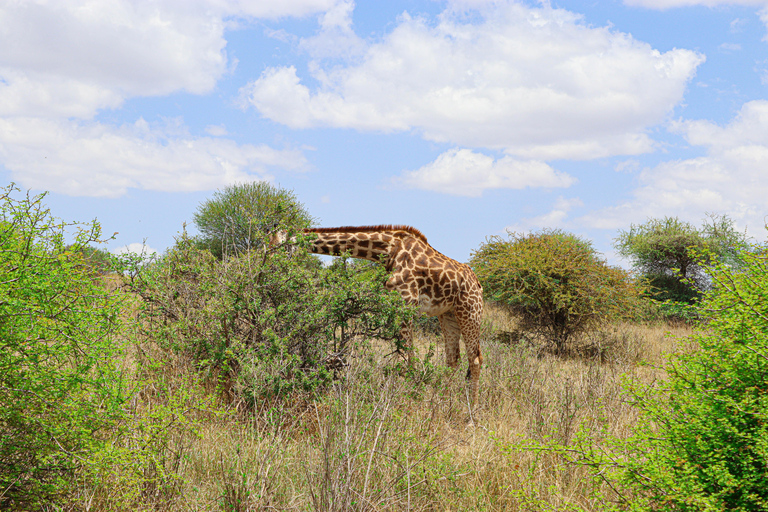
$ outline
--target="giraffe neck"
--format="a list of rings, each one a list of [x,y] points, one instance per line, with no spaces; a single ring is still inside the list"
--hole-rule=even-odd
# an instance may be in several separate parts
[[[336,256],[347,254],[354,258],[387,263],[397,249],[397,238],[394,233],[365,231],[349,231],[345,228],[339,228],[339,232],[328,228],[315,228],[305,230],[305,234],[312,234],[316,236],[309,248],[312,253]]]

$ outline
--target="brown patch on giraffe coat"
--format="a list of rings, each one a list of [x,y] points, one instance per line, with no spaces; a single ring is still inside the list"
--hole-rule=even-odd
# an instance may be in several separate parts
[[[388,248],[388,244],[382,241],[373,241],[371,245],[371,248],[375,251],[382,251]]]

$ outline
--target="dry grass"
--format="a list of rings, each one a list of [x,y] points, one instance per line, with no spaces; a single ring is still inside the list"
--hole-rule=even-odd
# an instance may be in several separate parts
[[[187,424],[195,427],[167,429],[168,460],[159,466],[166,471],[149,491],[122,493],[133,498],[118,500],[115,493],[82,492],[90,498],[77,506],[92,510],[315,510],[319,511],[460,510],[514,511],[533,510],[601,510],[611,495],[611,488],[585,477],[584,468],[563,463],[555,454],[525,449],[531,440],[551,439],[564,444],[574,443],[579,429],[608,425],[599,435],[626,436],[637,416],[622,392],[622,378],[644,382],[662,378],[663,353],[689,348],[678,338],[691,333],[686,327],[616,325],[582,340],[578,353],[566,359],[541,352],[533,343],[515,336],[515,322],[502,311],[490,306],[485,317],[483,346],[484,360],[479,408],[469,413],[463,370],[452,372],[443,366],[444,356],[438,337],[429,333],[418,336],[416,345],[423,359],[406,377],[395,361],[384,357],[385,350],[363,345],[354,352],[344,375],[319,399],[297,398],[294,403],[266,403],[251,413],[201,414]],[[171,387],[178,390],[203,385],[180,377]],[[202,392],[183,394],[196,407],[204,398]],[[121,480],[114,485],[141,485],[131,480]]]

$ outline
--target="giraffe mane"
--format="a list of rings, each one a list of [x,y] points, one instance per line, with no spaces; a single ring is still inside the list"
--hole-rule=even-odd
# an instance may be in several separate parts
[[[309,233],[367,233],[389,231],[404,231],[428,244],[425,234],[413,227],[405,225],[373,225],[371,226],[347,226],[339,227],[317,228],[310,228],[303,231]]]

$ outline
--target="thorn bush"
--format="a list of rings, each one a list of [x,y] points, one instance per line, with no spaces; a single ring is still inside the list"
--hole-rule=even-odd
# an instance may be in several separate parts
[[[630,314],[639,300],[639,288],[626,272],[619,268],[609,266],[597,253],[589,242],[569,233],[557,230],[546,230],[537,233],[523,234],[511,233],[506,240],[499,237],[491,237],[472,255],[470,263],[482,284],[487,298],[507,306],[520,318],[522,329],[542,336],[552,344],[557,353],[566,351],[570,340],[576,335],[592,328],[608,319]]]

